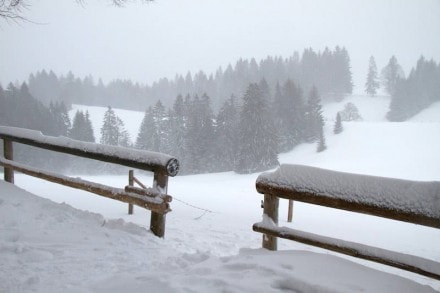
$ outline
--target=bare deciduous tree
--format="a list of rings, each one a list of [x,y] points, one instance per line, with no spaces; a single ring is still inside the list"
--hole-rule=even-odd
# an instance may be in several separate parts
[[[29,5],[27,0],[0,0],[0,19],[3,19],[15,21],[25,21],[27,20],[23,15],[24,10],[28,9]],[[114,5],[120,7],[124,6],[127,2],[132,2],[135,0],[107,0]],[[73,0],[81,5],[85,5],[86,0]],[[139,2],[150,2],[155,0],[139,0]]]

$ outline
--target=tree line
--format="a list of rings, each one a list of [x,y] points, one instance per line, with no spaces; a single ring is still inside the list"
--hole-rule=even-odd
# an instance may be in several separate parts
[[[122,121],[111,107],[107,108],[100,131],[101,137],[99,142],[103,144],[123,146],[167,153],[177,157],[181,162],[183,174],[229,171],[234,171],[238,173],[251,173],[269,169],[278,165],[278,154],[289,150],[303,142],[317,142],[317,151],[325,150],[325,140],[323,132],[324,121],[322,116],[320,96],[315,86],[307,94],[303,94],[303,88],[291,80],[286,80],[281,86],[278,82],[272,91],[266,80],[262,79],[259,83],[250,83],[242,97],[232,96],[225,101],[217,113],[213,111],[210,97],[206,94],[200,95],[177,95],[172,106],[167,109],[160,100],[146,110],[136,138],[131,139]],[[5,110],[0,116],[0,124],[40,130],[47,135],[62,135],[79,140],[95,142],[94,132],[88,112],[76,111],[71,123],[64,103],[51,104],[47,108],[29,93],[28,86],[24,83],[19,89],[11,84],[4,91],[0,86],[0,109]],[[16,156],[26,163],[41,164],[50,167],[68,165],[64,158],[59,158],[64,164],[56,164],[57,157],[49,159],[43,150],[36,156],[33,150],[26,149]],[[14,116],[10,109],[20,109]],[[28,117],[35,117],[36,121],[30,122]],[[75,167],[80,163],[70,161]],[[83,168],[90,168],[90,164]]]
[[[107,108],[101,130],[101,143],[113,145],[132,146],[141,149],[171,154],[180,160],[183,174],[187,174],[232,171],[239,173],[251,173],[269,169],[278,165],[278,153],[289,151],[302,142],[317,143],[317,151],[322,151],[326,148],[323,130],[324,122],[321,109],[321,101],[316,86],[305,96],[301,87],[288,79],[282,86],[277,83],[274,94],[264,78],[258,83],[250,83],[242,97],[238,98],[232,96],[224,102],[219,111],[215,114],[212,108],[211,99],[208,95],[178,95],[170,108],[165,107],[160,100],[146,110],[136,138],[131,143],[123,125],[111,107]]]
[[[328,48],[317,52],[310,48],[305,50],[301,53],[295,52],[287,58],[269,56],[258,62],[254,59],[240,59],[233,65],[229,64],[226,68],[219,67],[214,73],[208,74],[200,70],[193,75],[190,71],[185,75],[176,75],[174,79],[162,78],[150,85],[144,85],[128,80],[117,79],[104,84],[101,79],[96,80],[90,75],[83,78],[76,77],[72,72],[58,76],[52,71],[43,70],[29,75],[28,83],[30,92],[33,96],[47,105],[51,102],[62,101],[67,105],[76,104],[95,106],[104,106],[111,105],[116,108],[132,110],[146,109],[160,99],[165,106],[170,107],[177,95],[182,94],[196,95],[201,96],[206,93],[211,99],[213,110],[218,111],[224,102],[232,95],[241,97],[245,92],[249,83],[257,83],[264,78],[270,87],[274,88],[277,82],[283,82],[289,79],[302,86],[305,91],[309,91],[314,85],[318,88],[324,100],[341,97],[352,92],[352,81],[349,54],[345,48],[337,46],[332,50]]]

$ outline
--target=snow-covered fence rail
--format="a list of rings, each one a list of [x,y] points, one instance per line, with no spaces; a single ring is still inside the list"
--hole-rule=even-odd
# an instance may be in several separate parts
[[[440,263],[426,259],[360,244],[322,236],[285,227],[278,227],[278,212],[279,198],[297,201],[392,219],[435,228],[440,228],[440,182],[421,182],[345,173],[298,165],[283,165],[275,171],[261,174],[257,179],[256,188],[259,193],[264,194],[264,207],[263,221],[252,226],[254,231],[263,233],[263,247],[270,250],[277,250],[277,237],[292,240],[303,243],[399,268],[440,280]]]
[[[99,195],[142,207],[151,210],[151,218],[150,229],[156,236],[163,237],[165,232],[165,214],[170,211],[169,204],[173,197],[167,195],[168,177],[177,175],[179,168],[178,160],[166,154],[98,144],[78,141],[63,137],[54,137],[46,136],[37,131],[11,127],[0,126],[0,137],[3,141],[4,158],[0,158],[0,166],[4,166],[4,180],[14,184],[14,170],[32,176],[68,186],[88,191]],[[140,192],[134,189],[119,189],[76,178],[64,176],[25,165],[13,161],[13,142],[24,144],[48,150],[130,167],[142,170],[154,172],[153,187]]]

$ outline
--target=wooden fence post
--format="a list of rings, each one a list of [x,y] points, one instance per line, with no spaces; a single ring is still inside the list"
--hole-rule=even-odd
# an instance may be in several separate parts
[[[4,143],[3,147],[4,153],[4,158],[8,160],[13,160],[13,145],[11,140],[7,139],[3,139],[3,143]],[[5,167],[4,170],[4,180],[11,183],[14,183],[14,172],[12,168],[9,168]]]
[[[268,194],[264,194],[264,214],[270,218],[275,224],[278,224],[278,216],[279,198],[276,196]],[[276,251],[277,249],[277,237],[268,235],[267,234],[263,234],[263,248],[270,250]]]
[[[153,212],[151,212],[150,229],[153,233],[154,234],[159,237],[164,237],[165,231],[165,225],[166,215]],[[160,192],[162,194],[167,194],[168,176],[164,174],[155,171],[154,175],[154,179],[153,188]]]
[[[289,198],[288,203],[288,218],[287,220],[288,222],[292,222],[293,212],[293,200],[290,200]]]
[[[128,182],[129,180],[128,185],[130,186],[134,186],[134,172],[133,170],[129,170],[129,177]],[[129,202],[128,207],[128,213],[129,215],[133,214],[133,204],[130,204]]]

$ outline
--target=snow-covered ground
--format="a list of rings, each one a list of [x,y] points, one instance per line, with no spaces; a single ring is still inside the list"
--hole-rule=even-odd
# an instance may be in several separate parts
[[[255,180],[259,174],[241,175],[226,173],[170,177],[169,192],[174,198],[171,204],[173,211],[168,214],[165,239],[158,239],[145,229],[149,226],[149,212],[135,208],[135,215],[128,216],[125,204],[23,175],[16,174],[16,185],[33,193],[28,193],[0,180],[0,292],[122,292],[273,292],[282,291],[305,292],[423,292],[440,291],[440,282],[396,269],[343,256],[282,239],[279,244],[280,251],[273,253],[261,249],[261,234],[252,231],[252,224],[261,220],[260,196],[255,189]],[[357,96],[325,106],[327,151],[317,154],[315,144],[300,145],[294,151],[280,155],[280,162],[316,166],[340,171],[425,181],[440,180],[440,102],[405,123],[389,123],[384,119],[390,99],[384,97],[370,98]],[[281,200],[280,211],[281,225],[427,258],[440,262],[440,230],[295,202],[293,224],[286,223],[287,203]],[[344,131],[338,135],[331,134],[336,113],[349,101],[356,104],[364,121],[343,123]],[[137,132],[144,113],[116,110],[133,136]],[[126,186],[128,176],[88,176],[84,179],[119,187]],[[99,133],[105,108],[90,107],[95,134]],[[152,179],[148,174],[136,174],[144,183],[151,184]],[[127,113],[126,119],[120,113]]]

